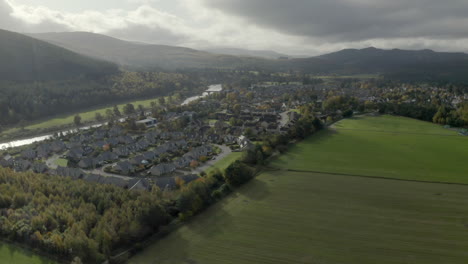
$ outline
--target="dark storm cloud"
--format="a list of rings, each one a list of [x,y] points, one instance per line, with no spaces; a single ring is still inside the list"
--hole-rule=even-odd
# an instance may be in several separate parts
[[[395,38],[418,37],[445,39],[468,37],[468,0],[449,0],[445,1],[435,0],[203,0],[206,5],[232,15],[243,17],[253,23],[266,27],[276,29],[288,34],[340,41],[353,41],[380,38]]]

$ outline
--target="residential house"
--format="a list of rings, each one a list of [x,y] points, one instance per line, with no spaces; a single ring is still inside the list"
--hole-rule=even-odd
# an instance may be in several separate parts
[[[30,161],[26,160],[25,160],[19,159],[21,160],[15,160],[13,165],[13,169],[17,172],[23,172],[29,170],[31,168],[32,164]]]
[[[155,127],[157,123],[157,119],[150,117],[147,118],[142,120],[136,121],[136,124],[139,125],[143,125],[147,128]]]
[[[127,175],[131,174],[135,172],[135,169],[132,164],[128,161],[122,161],[117,163],[113,166],[113,170],[114,170],[122,174]]]
[[[57,175],[67,177],[71,177],[71,178],[76,180],[78,179],[82,179],[85,175],[85,174],[81,169],[64,167],[58,167],[55,172]]]
[[[29,160],[35,160],[37,157],[37,152],[35,150],[31,149],[25,149],[27,150],[22,151],[20,155],[21,157],[21,158]]]
[[[38,173],[44,173],[48,171],[48,167],[43,163],[34,163],[32,166],[32,168],[33,172]]]
[[[176,170],[176,166],[174,164],[170,163],[163,163],[152,167],[149,171],[149,175],[150,173],[152,176],[156,176],[158,177],[167,174],[172,173]]]

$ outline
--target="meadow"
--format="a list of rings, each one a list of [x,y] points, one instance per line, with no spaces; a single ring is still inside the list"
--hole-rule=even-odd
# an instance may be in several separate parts
[[[383,177],[411,180],[459,183],[468,184],[468,137],[461,136],[456,132],[430,123],[402,117],[388,116],[373,117],[367,116],[343,120],[337,123],[330,129],[321,132],[292,147],[289,152],[273,162],[272,166],[294,170],[313,171]]]
[[[364,173],[413,180],[444,180],[448,182],[465,182],[467,165],[456,158],[455,154],[466,156],[466,138],[459,136],[454,132],[429,123],[398,117],[384,116],[355,118],[336,123],[333,130],[324,131],[298,144],[272,164],[278,169],[264,172],[223,200],[205,211],[177,230],[150,246],[130,260],[131,264],[168,263],[312,263],[328,264],[347,263],[365,264],[406,263],[454,263],[468,263],[468,186],[457,184],[449,184],[337,175],[332,172]],[[305,170],[330,171],[330,174],[310,172]],[[301,169],[305,172],[291,171],[287,169]],[[374,130],[365,133],[360,130]],[[440,164],[439,160],[449,163]],[[439,153],[429,153],[435,150]]]

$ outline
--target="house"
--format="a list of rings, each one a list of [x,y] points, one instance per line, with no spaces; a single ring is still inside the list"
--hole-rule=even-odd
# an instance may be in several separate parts
[[[235,144],[237,143],[237,138],[235,136],[231,135],[225,135],[223,138],[223,142],[228,145]]]
[[[22,151],[20,155],[22,159],[32,160],[36,159],[37,155],[37,152],[35,150],[31,149],[27,149],[23,151]]]
[[[122,174],[128,175],[134,173],[135,171],[135,170],[132,164],[128,161],[122,161],[117,163],[113,166],[113,170],[114,170]]]
[[[212,133],[214,134],[210,134],[206,136],[206,141],[213,143],[221,143],[222,139],[220,135],[216,134]]]
[[[44,173],[48,171],[48,167],[43,163],[34,163],[32,166],[32,168],[33,172],[38,173]]]
[[[115,126],[111,128],[108,132],[108,137],[111,138],[116,138],[123,134],[123,129],[119,126]]]
[[[137,141],[135,145],[141,150],[147,149],[150,145],[150,144],[146,139],[142,139],[138,141],[138,143]]]
[[[0,158],[0,166],[6,168],[12,168],[14,164],[14,161],[11,156],[8,155],[2,158]]]
[[[170,163],[163,163],[152,167],[149,171],[148,173],[152,175],[153,176],[160,176],[174,172],[176,170],[176,166],[174,164]]]
[[[55,172],[56,172],[57,175],[66,177],[70,177],[73,179],[82,179],[85,175],[85,174],[81,169],[64,167],[58,167]]]
[[[42,144],[36,149],[37,153],[37,157],[41,159],[45,159],[49,157],[52,151],[50,145],[46,143],[47,144]]]
[[[99,164],[99,160],[92,158],[85,158],[81,160],[80,161],[78,164],[79,167],[83,169],[88,169],[96,167]]]
[[[55,141],[50,144],[50,148],[53,152],[58,153],[59,153],[63,152],[66,148],[66,147],[65,143],[59,140],[57,140]]]
[[[180,158],[175,161],[174,160],[174,165],[179,169],[189,167],[192,160],[191,158],[187,157],[182,157]]]
[[[123,146],[118,148],[113,149],[113,151],[111,151],[120,157],[128,157],[130,155],[130,151],[128,147],[127,146]]]
[[[157,119],[150,117],[149,118],[137,121],[136,122],[137,125],[143,125],[147,128],[155,127],[157,123]]]
[[[106,143],[112,146],[115,146],[119,144],[119,142],[117,138],[110,138],[106,140]]]
[[[144,178],[143,179],[137,178],[135,178],[128,181],[128,188],[131,190],[145,190],[149,191],[152,189],[152,185],[149,180]]]
[[[129,160],[132,165],[136,166],[149,164],[149,161],[144,157],[146,156],[141,155],[137,155],[139,156],[136,156]]]
[[[131,137],[127,135],[123,136],[118,137],[119,143],[122,144],[130,144],[134,143],[134,139]]]
[[[156,159],[157,158],[157,154],[155,152],[151,151],[146,151],[148,152],[144,152],[142,155],[146,160],[151,161]]]
[[[107,145],[107,142],[102,140],[97,140],[99,141],[96,141],[92,143],[92,147],[96,149],[103,149],[104,146]]]
[[[100,181],[101,184],[108,184],[116,186],[123,188],[127,188],[129,187],[129,183],[128,181],[118,177],[102,177]]]
[[[119,156],[113,152],[107,151],[100,154],[97,159],[101,161],[109,162],[114,161],[119,159]]]
[[[23,172],[29,170],[31,168],[32,164],[30,161],[26,160],[15,160],[13,166],[14,170],[17,172]]]
[[[72,160],[77,160],[81,159],[84,155],[84,151],[81,147],[77,147],[69,150],[65,155],[66,158]]]
[[[99,129],[101,130],[96,130],[93,135],[93,138],[96,140],[101,140],[105,138],[106,136],[107,138],[107,132],[105,130]]]
[[[176,188],[176,177],[163,177],[155,180],[155,184],[161,189],[166,189],[171,190]],[[189,183],[199,178],[199,176],[194,174],[189,174],[191,175],[187,175],[179,176],[180,180],[181,178],[185,183],[185,184]]]
[[[243,135],[239,137],[237,142],[241,149],[244,149],[250,147],[252,144],[250,140],[246,137]]]

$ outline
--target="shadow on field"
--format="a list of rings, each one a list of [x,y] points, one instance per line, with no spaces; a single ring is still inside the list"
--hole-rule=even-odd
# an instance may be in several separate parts
[[[236,193],[246,197],[247,199],[256,201],[260,201],[266,198],[269,194],[270,193],[268,185],[263,181],[259,180],[255,178],[249,182],[248,185],[243,188],[240,188]]]
[[[131,259],[129,263],[132,264],[174,264],[178,263],[189,264],[195,264],[199,263],[190,258],[189,251],[189,241],[183,238],[178,232],[175,232],[168,237],[172,241],[166,241],[166,239],[163,239],[152,245],[136,255],[137,258]],[[163,248],[163,252],[160,251],[159,247]]]
[[[222,234],[226,228],[231,227],[234,223],[231,214],[229,213],[220,206],[215,206],[210,208],[193,219],[186,227],[192,232],[196,235],[206,238],[210,238],[216,235]]]

